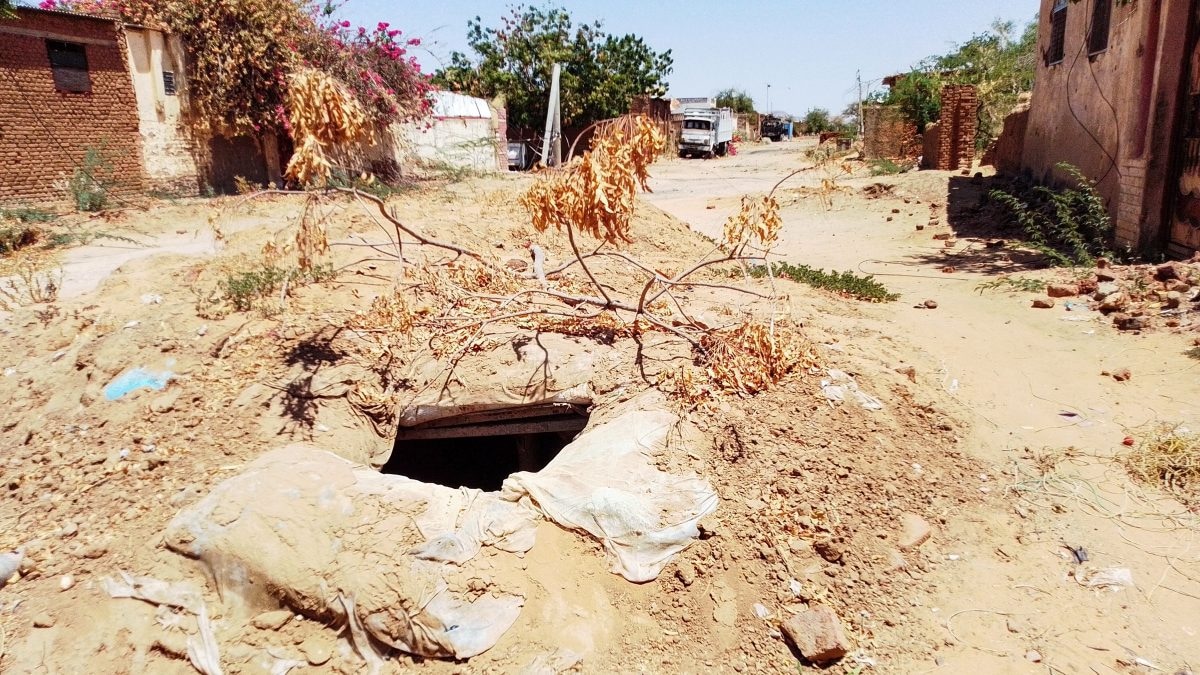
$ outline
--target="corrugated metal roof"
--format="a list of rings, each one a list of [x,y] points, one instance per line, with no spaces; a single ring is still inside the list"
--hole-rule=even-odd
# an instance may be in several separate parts
[[[110,23],[115,23],[119,21],[119,17],[105,16],[59,9],[44,9],[32,6],[17,5],[13,8],[19,12],[27,12],[69,16],[74,17],[95,20]]]
[[[432,93],[433,101],[433,116],[440,118],[464,118],[491,119],[492,113],[487,101],[480,99],[456,93],[438,90]]]

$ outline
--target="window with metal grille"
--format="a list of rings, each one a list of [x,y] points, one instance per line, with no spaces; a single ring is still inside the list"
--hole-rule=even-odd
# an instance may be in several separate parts
[[[1089,34],[1089,55],[1094,55],[1107,50],[1109,39],[1113,0],[1094,0],[1091,26]]]
[[[86,47],[82,44],[52,40],[46,41],[48,55],[56,91],[72,93],[88,93],[92,90],[88,67]]]
[[[163,71],[163,77],[164,93],[167,95],[176,95],[177,93],[175,75],[173,71]]]
[[[1053,65],[1064,61],[1068,0],[1056,0],[1050,17],[1051,25],[1051,32],[1049,46],[1046,56],[1047,65]]]

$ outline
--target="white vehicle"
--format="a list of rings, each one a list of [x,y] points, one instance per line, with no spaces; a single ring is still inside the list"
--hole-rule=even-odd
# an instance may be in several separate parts
[[[735,122],[732,111],[727,108],[686,108],[683,113],[684,117],[679,150],[681,157],[698,155],[711,158],[715,155],[723,156],[727,154],[729,145],[732,141]]]

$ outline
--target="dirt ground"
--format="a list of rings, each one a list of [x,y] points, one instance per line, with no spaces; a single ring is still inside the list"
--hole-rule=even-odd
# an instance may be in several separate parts
[[[393,654],[384,672],[803,672],[809,670],[780,637],[779,623],[808,606],[827,605],[837,612],[854,649],[828,672],[1062,673],[1189,672],[1200,662],[1200,521],[1180,503],[1129,480],[1119,462],[1126,437],[1141,438],[1163,423],[1199,428],[1200,361],[1188,357],[1196,327],[1122,334],[1095,313],[1031,309],[1033,294],[983,286],[1005,275],[1057,280],[1070,273],[1038,269],[1012,248],[986,248],[993,233],[971,218],[984,186],[968,177],[937,172],[840,178],[830,205],[821,196],[822,169],[813,169],[786,182],[779,258],[822,268],[870,273],[902,297],[896,303],[866,304],[788,282],[777,282],[787,301],[774,309],[801,326],[814,362],[765,393],[684,412],[695,433],[678,451],[653,457],[660,469],[707,478],[721,505],[703,524],[702,537],[649,584],[632,584],[610,572],[599,543],[543,521],[535,545],[517,567],[485,547],[470,581],[524,595],[522,615],[494,648],[463,663]],[[303,440],[363,463],[380,465],[391,449],[399,389],[380,393],[379,344],[349,340],[343,332],[403,277],[394,261],[358,244],[380,242],[377,222],[347,199],[328,208],[335,279],[298,288],[274,311],[229,311],[214,291],[223,274],[245,267],[303,211],[301,197],[168,203],[92,226],[133,234],[140,244],[103,240],[65,253],[60,301],[0,316],[0,444],[5,496],[0,512],[0,551],[23,547],[29,562],[0,592],[0,670],[7,673],[195,673],[179,649],[172,619],[145,602],[109,598],[100,580],[119,571],[200,585],[215,622],[224,673],[259,673],[294,659],[293,673],[362,672],[365,666],[342,639],[346,628],[299,615],[279,628],[255,626],[254,616],[279,606],[232,607],[196,564],[164,548],[163,531],[174,515],[268,450]],[[743,194],[767,191],[788,172],[806,166],[805,142],[745,147],[739,155],[715,160],[667,160],[658,165],[627,252],[658,268],[676,269],[706,252]],[[526,259],[530,241],[548,249],[551,267],[570,253],[563,235],[535,233],[514,201],[528,177],[503,176],[425,185],[392,198],[397,216],[431,236],[487,253],[499,264]],[[592,380],[601,399],[650,386],[634,364],[635,340],[581,335],[571,339],[624,356]],[[882,411],[829,403],[820,385],[829,368],[845,371],[882,403]],[[175,373],[168,387],[107,400],[103,387],[134,365]],[[764,309],[744,296],[697,288],[680,294],[687,307],[717,316]],[[1129,569],[1134,586],[1117,590],[1087,585],[1094,571]],[[928,542],[903,548],[904,520],[917,516],[932,526]],[[499,354],[522,328],[493,336]],[[414,307],[426,298],[419,279],[411,284]],[[1133,376],[1123,383],[1101,374],[1124,368]],[[418,345],[387,345],[395,354],[411,354]],[[874,183],[892,186],[873,197],[862,190]],[[220,242],[207,224],[214,215],[225,237]],[[574,271],[562,283],[583,283]]]

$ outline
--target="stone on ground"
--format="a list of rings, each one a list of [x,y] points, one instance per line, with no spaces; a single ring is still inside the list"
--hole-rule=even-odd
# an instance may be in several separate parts
[[[804,658],[815,664],[831,663],[844,657],[850,649],[848,641],[837,614],[827,606],[815,606],[783,623],[781,629],[786,638],[791,642]]]

